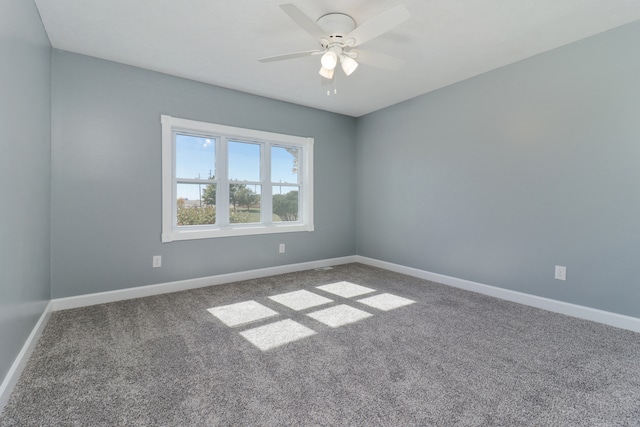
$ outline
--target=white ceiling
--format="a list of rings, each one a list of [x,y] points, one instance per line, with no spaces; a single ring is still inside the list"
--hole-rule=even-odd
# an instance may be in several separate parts
[[[357,117],[393,104],[537,54],[640,19],[640,0],[324,0],[289,0],[314,20],[327,13],[338,12],[349,14],[359,24],[402,2],[412,15],[410,19],[386,34],[365,44],[361,48],[395,56],[407,62],[400,71],[385,71],[362,65],[349,77],[337,71],[337,95],[327,96],[328,85],[321,85],[319,55],[279,62],[259,63],[258,58],[319,48],[317,41],[298,27],[278,6],[286,0],[35,0],[53,47],[281,100]]]

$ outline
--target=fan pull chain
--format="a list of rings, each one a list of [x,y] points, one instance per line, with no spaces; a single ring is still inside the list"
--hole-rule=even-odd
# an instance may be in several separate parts
[[[337,76],[334,76],[333,81],[333,90],[329,89],[327,89],[327,95],[328,97],[331,96],[331,92],[333,92],[333,95],[337,95],[338,91],[337,90]]]

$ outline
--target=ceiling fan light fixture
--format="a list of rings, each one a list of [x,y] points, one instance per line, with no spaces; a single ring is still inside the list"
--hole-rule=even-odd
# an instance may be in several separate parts
[[[359,64],[354,59],[349,56],[343,55],[341,55],[340,59],[342,68],[345,74],[348,76],[352,74],[355,71]]]
[[[321,59],[321,61],[322,67],[328,70],[332,70],[336,67],[338,60],[338,55],[334,50],[330,49],[325,52]]]
[[[292,3],[279,4],[281,9],[304,31],[319,41],[321,49],[300,52],[296,52],[259,59],[260,63],[285,60],[313,55],[321,55],[320,61],[322,66],[318,73],[324,78],[331,80],[335,75],[335,69],[339,62],[345,74],[349,76],[357,69],[360,63],[388,70],[398,70],[404,62],[388,55],[352,49],[380,36],[406,21],[410,16],[409,12],[403,5],[398,5],[389,9],[361,24],[357,25],[354,19],[348,15],[341,13],[327,13],[316,20],[312,19]]]
[[[320,70],[319,73],[321,76],[325,78],[330,80],[333,78],[335,69],[328,69],[323,66]]]

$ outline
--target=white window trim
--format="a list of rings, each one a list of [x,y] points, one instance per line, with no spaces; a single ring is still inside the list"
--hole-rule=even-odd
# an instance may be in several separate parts
[[[310,137],[302,137],[234,127],[172,117],[167,115],[161,115],[162,135],[162,230],[161,239],[163,243],[184,240],[251,235],[305,231],[310,232],[314,230],[313,215],[313,151],[314,139]],[[175,222],[176,203],[174,170],[175,166],[175,151],[173,134],[175,130],[200,134],[216,135],[220,138],[235,138],[246,141],[266,142],[269,146],[274,145],[297,146],[302,148],[300,186],[300,205],[301,213],[300,220],[295,222],[250,224],[207,225],[188,227],[176,227]],[[220,153],[216,152],[216,162],[222,167],[217,167],[218,173],[226,173],[226,164],[221,165],[219,159]],[[261,208],[270,207],[272,202],[268,200]],[[228,190],[224,189],[223,194]]]

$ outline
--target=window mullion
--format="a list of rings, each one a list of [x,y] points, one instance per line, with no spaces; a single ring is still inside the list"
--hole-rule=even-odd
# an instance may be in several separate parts
[[[215,177],[218,182],[216,204],[216,218],[219,226],[229,226],[229,190],[228,167],[228,141],[227,137],[220,137],[217,141],[218,146],[216,148],[219,154],[216,158],[216,167],[219,172],[219,177]]]
[[[271,225],[273,222],[272,196],[271,173],[271,145],[267,143],[262,144],[261,165],[261,178],[262,182],[261,197],[261,219],[263,224]]]

